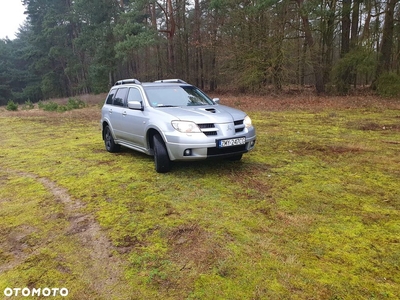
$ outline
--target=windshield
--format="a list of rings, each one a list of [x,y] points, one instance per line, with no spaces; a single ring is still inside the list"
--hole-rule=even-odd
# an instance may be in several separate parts
[[[206,95],[202,91],[195,87],[191,86],[177,86],[172,86],[148,87],[145,90],[151,106],[156,107],[186,106],[214,105],[214,102]]]

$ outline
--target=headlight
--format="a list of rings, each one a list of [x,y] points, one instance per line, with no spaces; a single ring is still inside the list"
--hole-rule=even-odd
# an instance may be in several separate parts
[[[201,133],[200,129],[194,122],[186,121],[172,121],[171,123],[174,128],[179,131],[183,133]]]
[[[243,122],[246,128],[248,128],[252,126],[252,122],[250,117],[248,116],[247,115],[244,119],[244,122]]]

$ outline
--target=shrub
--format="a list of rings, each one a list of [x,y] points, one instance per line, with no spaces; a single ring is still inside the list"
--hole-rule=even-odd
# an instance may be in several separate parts
[[[56,103],[51,101],[46,103],[40,101],[38,105],[40,109],[43,109],[45,111],[57,111],[59,107],[60,106]]]
[[[46,102],[39,101],[38,106],[39,108],[44,110],[47,111],[52,111],[63,112],[75,109],[78,109],[86,107],[86,103],[82,100],[73,98],[69,98],[67,104],[65,105],[60,105],[55,102],[52,101]]]
[[[26,101],[25,102],[25,103],[23,107],[24,110],[29,110],[34,108],[34,104],[29,100],[28,100]]]
[[[346,95],[349,91],[352,83],[353,85],[356,77],[365,77],[372,73],[375,68],[373,57],[373,54],[369,50],[362,47],[359,47],[354,49],[348,53],[337,62],[332,69],[330,74],[331,80],[329,89],[334,93],[341,95]]]
[[[378,79],[376,83],[376,85],[377,91],[380,96],[387,97],[393,97],[400,96],[400,76],[394,73],[383,73]]]
[[[57,112],[64,112],[68,110],[71,110],[67,108],[69,107],[62,105],[58,105],[57,110]]]
[[[86,107],[86,106],[85,102],[79,99],[71,98],[69,98],[67,103],[66,106],[67,109],[66,110],[78,109]]]
[[[18,104],[11,100],[9,100],[7,104],[6,109],[9,111],[17,111],[18,109]]]

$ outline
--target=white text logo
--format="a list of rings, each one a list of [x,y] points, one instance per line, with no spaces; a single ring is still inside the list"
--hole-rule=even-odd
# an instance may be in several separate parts
[[[45,296],[43,297],[60,296],[65,297],[67,296],[69,292],[67,288],[33,288],[31,289],[26,287],[24,288],[11,288],[7,287],[4,291],[4,295],[7,297],[16,296],[30,297],[31,296]]]

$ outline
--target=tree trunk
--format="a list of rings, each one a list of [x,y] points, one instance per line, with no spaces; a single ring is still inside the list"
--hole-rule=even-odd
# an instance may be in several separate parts
[[[195,0],[194,3],[195,16],[194,19],[194,35],[195,57],[195,76],[196,86],[198,86],[203,89],[204,87],[203,63],[203,56],[200,27],[201,16],[200,5],[199,0]]]
[[[376,81],[379,77],[382,74],[390,71],[392,54],[393,43],[394,23],[394,14],[395,6],[398,0],[389,0],[386,9],[385,13],[385,17],[380,48],[377,67],[374,81],[371,88],[376,88]]]
[[[330,75],[332,68],[334,53],[334,39],[335,27],[336,17],[335,13],[337,5],[337,0],[331,0],[333,1],[328,1],[325,5],[327,12],[326,28],[323,33],[323,41],[324,49],[323,53],[324,77],[324,83],[329,82],[330,79]]]
[[[359,15],[360,15],[359,11],[360,5],[360,1],[363,1],[361,0],[355,0],[353,4],[352,14],[351,27],[350,50],[357,46],[358,41],[359,19]]]
[[[370,38],[370,26],[372,15],[372,6],[370,2],[367,2],[366,5],[365,5],[368,12],[367,15],[367,17],[365,17],[363,32],[362,31],[361,39],[362,41],[367,40]]]
[[[296,0],[300,10],[300,15],[302,20],[304,33],[305,35],[305,40],[308,46],[310,53],[313,70],[314,75],[315,79],[315,83],[317,94],[321,94],[325,92],[325,88],[323,80],[323,69],[319,57],[318,52],[316,49],[315,44],[310,25],[308,17],[302,10],[304,0]]]
[[[390,0],[387,5],[383,30],[382,37],[379,62],[378,67],[379,72],[377,72],[378,77],[382,72],[390,72],[390,66],[392,54],[393,41],[394,23],[394,9],[396,4],[398,0]]]
[[[168,56],[169,68],[169,72],[171,76],[175,76],[175,62],[174,43],[175,27],[175,21],[173,13],[173,9],[172,0],[167,0],[168,24],[169,22],[168,35]]]
[[[351,29],[350,36],[351,34],[350,41],[350,50],[354,49],[357,47],[358,43],[358,34],[359,18],[360,12],[359,14],[360,1],[363,1],[361,0],[355,0],[353,3],[352,16],[351,25]],[[351,70],[351,80],[355,89],[357,86],[357,70]]]
[[[275,90],[279,92],[282,91],[283,80],[284,60],[284,53],[283,46],[285,35],[285,28],[287,17],[287,3],[283,2],[280,6],[277,6],[278,11],[277,12],[278,16],[278,20],[277,28],[275,34],[276,39],[274,43],[276,47],[274,51],[275,56],[273,60],[273,78],[274,86]]]
[[[350,37],[351,21],[350,17],[351,9],[351,0],[343,0],[342,17],[342,25],[341,42],[341,46],[340,57],[342,58],[349,53],[350,49]],[[349,90],[351,79],[350,75],[352,70],[350,66],[347,66],[340,75],[342,85],[340,85],[339,92],[342,94],[347,94]]]
[[[351,5],[351,0],[343,0],[342,19],[342,24],[341,45],[341,57],[345,56],[349,51],[350,49],[350,33],[351,23],[350,19]]]

